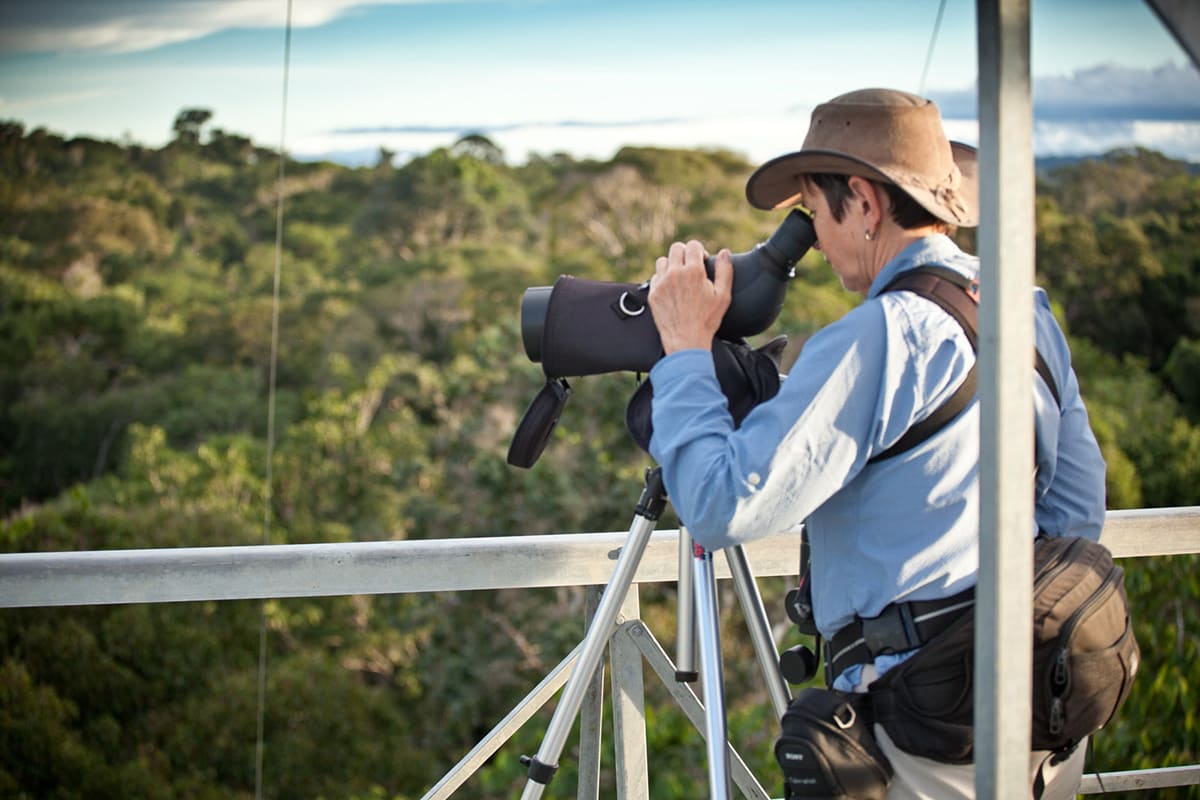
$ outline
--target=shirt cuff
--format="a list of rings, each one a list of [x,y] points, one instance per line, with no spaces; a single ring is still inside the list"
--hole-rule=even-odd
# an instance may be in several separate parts
[[[677,351],[662,358],[654,364],[650,371],[649,375],[652,385],[666,387],[675,380],[680,378],[694,376],[699,373],[706,373],[715,377],[715,368],[711,351],[699,348],[694,348]]]

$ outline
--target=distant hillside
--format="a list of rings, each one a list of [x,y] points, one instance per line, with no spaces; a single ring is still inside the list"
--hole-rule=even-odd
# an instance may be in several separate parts
[[[1109,154],[1091,154],[1089,155],[1061,156],[1043,156],[1035,159],[1035,171],[1038,176],[1043,176],[1058,168],[1074,166],[1082,162],[1104,160],[1109,157]],[[1200,163],[1183,161],[1179,161],[1175,163],[1182,164],[1188,173],[1192,175],[1200,175]]]

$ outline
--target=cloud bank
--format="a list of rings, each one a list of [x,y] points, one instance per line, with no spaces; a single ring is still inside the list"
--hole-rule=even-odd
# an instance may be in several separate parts
[[[757,163],[800,147],[812,107],[797,106],[777,111],[688,117],[583,121],[571,120],[483,124],[400,125],[334,129],[305,139],[291,148],[297,157],[325,158],[355,165],[374,163],[385,146],[400,162],[473,133],[485,135],[502,148],[511,161],[525,161],[530,155],[566,152],[578,158],[609,159],[622,145],[690,148],[711,147],[735,151]],[[1200,73],[1188,66],[1168,63],[1149,70],[1101,64],[1064,77],[1039,78],[1034,81],[1034,151],[1039,156],[1076,156],[1097,154],[1120,148],[1142,146],[1162,152],[1171,157],[1200,163]],[[929,93],[940,106],[950,138],[978,144],[977,91],[973,88]]]
[[[1102,64],[1079,70],[1068,76],[1034,77],[1032,89],[1035,119],[1078,122],[1155,120],[1160,121],[1200,121],[1200,72],[1188,65],[1167,62],[1153,69],[1142,69],[1110,64]],[[937,91],[929,93],[947,118],[976,118],[977,86],[955,91]]]

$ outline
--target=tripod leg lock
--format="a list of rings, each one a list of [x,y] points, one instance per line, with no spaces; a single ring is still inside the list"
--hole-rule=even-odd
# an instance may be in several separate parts
[[[548,765],[541,762],[535,757],[521,755],[520,760],[521,764],[528,767],[527,774],[530,780],[543,785],[547,785],[553,777],[558,768],[558,765]]]
[[[644,518],[656,522],[665,508],[667,497],[660,467],[653,467],[646,470],[644,486],[643,491],[635,508],[635,513]]]

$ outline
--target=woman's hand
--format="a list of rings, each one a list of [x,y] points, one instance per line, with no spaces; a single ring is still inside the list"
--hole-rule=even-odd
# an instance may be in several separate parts
[[[731,302],[733,271],[730,251],[724,248],[716,256],[713,280],[709,280],[705,267],[705,250],[699,242],[692,240],[685,244],[678,242],[671,245],[667,256],[658,258],[648,294],[648,301],[666,355],[684,349],[711,349],[712,341]]]

